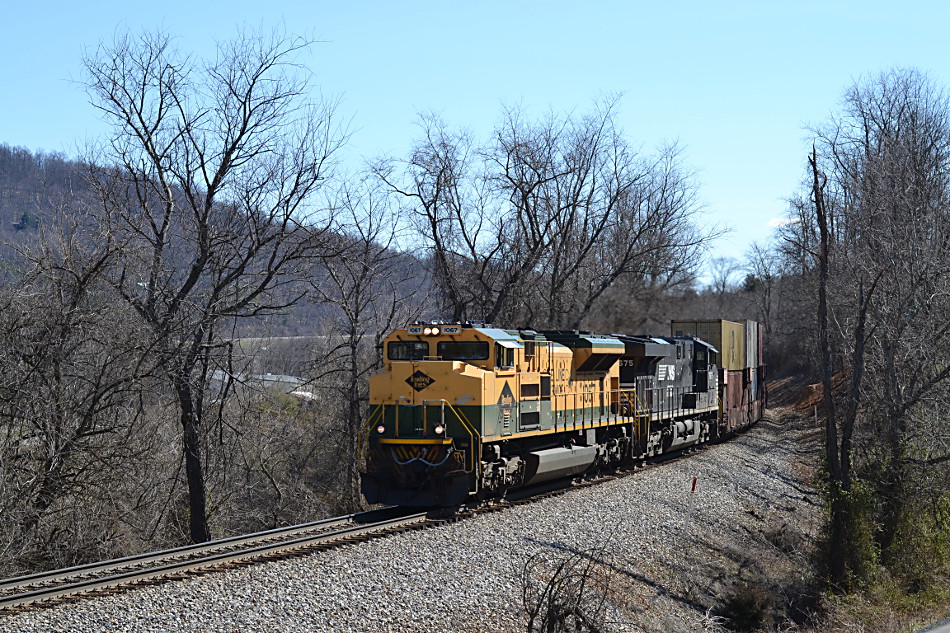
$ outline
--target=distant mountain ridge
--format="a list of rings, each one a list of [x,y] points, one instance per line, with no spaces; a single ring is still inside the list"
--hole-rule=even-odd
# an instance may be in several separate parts
[[[57,153],[32,152],[26,149],[0,143],[0,239],[14,243],[23,238],[18,233],[35,233],[41,223],[52,214],[60,212],[67,207],[69,202],[88,190],[82,175],[82,164]]]
[[[16,278],[18,258],[12,249],[30,244],[38,237],[40,227],[64,213],[79,212],[81,202],[88,201],[91,191],[85,178],[86,164],[57,153],[33,152],[27,149],[0,143],[0,269],[7,280]],[[338,313],[338,308],[306,297],[286,313],[248,321],[241,324],[239,336],[310,336],[326,327]],[[429,286],[428,265],[419,257],[405,251],[398,256],[397,276],[415,280],[405,285],[404,291],[412,294],[427,295]],[[310,279],[322,279],[326,273],[316,264]],[[339,241],[345,242],[353,238],[339,236]]]

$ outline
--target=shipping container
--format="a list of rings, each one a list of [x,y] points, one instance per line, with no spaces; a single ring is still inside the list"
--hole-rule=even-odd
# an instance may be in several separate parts
[[[745,333],[745,368],[752,368],[756,367],[760,364],[759,359],[759,324],[751,320],[744,321]]]
[[[725,320],[697,320],[695,321],[672,321],[671,326],[671,335],[676,336],[687,336],[691,335],[701,339],[714,346],[719,352],[720,369],[731,370],[741,370],[746,368],[746,328],[744,324]]]
[[[723,387],[721,391],[721,397],[722,429],[726,432],[731,432],[743,426],[747,423],[748,414],[744,407],[745,401],[745,370],[723,370]]]
[[[765,345],[764,332],[765,328],[760,326],[758,330],[759,337],[758,340],[758,355],[757,364],[760,366],[766,365],[765,364],[764,343]]]

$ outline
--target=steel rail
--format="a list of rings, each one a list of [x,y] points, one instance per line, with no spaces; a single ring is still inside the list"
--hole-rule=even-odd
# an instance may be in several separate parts
[[[334,526],[355,520],[359,515],[352,515],[231,538],[194,546],[190,546],[109,561],[12,579],[5,582],[5,587],[12,588],[16,580],[19,587],[89,575],[93,570],[102,573],[119,569],[128,570],[106,576],[98,576],[29,591],[0,596],[0,611],[34,603],[186,572],[219,565],[263,557],[272,554],[302,549],[400,528],[428,521],[426,512],[391,518],[371,523],[358,523],[350,527],[274,541],[277,538],[291,536],[319,527]],[[171,562],[144,569],[130,569],[129,559],[136,559],[136,564],[144,564],[182,556],[182,552],[193,554],[222,549],[225,545],[230,548],[195,558]],[[257,541],[269,541],[235,550],[238,545],[246,545]],[[32,583],[21,579],[32,578]]]
[[[142,565],[179,556],[194,555],[227,547],[236,547],[269,538],[279,538],[286,535],[342,525],[352,521],[357,521],[359,517],[394,510],[395,506],[373,511],[333,517],[316,521],[214,540],[201,543],[137,554],[118,558],[0,580],[0,594],[23,587],[50,582],[83,574],[103,573],[135,565]]]

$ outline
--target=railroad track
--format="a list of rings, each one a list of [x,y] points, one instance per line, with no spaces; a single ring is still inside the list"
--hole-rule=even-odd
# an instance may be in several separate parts
[[[569,479],[547,483],[517,491],[508,498],[486,505],[414,512],[409,509],[391,507],[202,543],[17,577],[0,581],[0,616],[86,597],[104,595],[111,591],[122,590],[146,582],[170,581],[236,564],[283,558],[408,530],[440,525],[562,494],[579,487],[586,487],[614,477],[607,476],[581,482],[573,482]]]
[[[340,517],[166,550],[13,578],[0,581],[0,613],[6,614],[48,605],[85,594],[97,595],[143,582],[175,579],[197,572],[206,572],[219,567],[239,563],[280,558],[390,534],[395,532],[441,524],[451,519],[430,519],[426,512],[409,513],[394,507]]]

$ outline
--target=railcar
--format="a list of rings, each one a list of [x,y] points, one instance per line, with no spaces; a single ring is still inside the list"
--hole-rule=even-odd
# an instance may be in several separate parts
[[[744,385],[747,377],[764,380],[764,371],[733,376],[719,366],[720,348],[693,334],[702,327],[720,332],[719,340],[729,342],[735,324],[744,332],[749,325],[718,322],[674,322],[670,337],[600,335],[588,332],[511,330],[472,324],[417,323],[394,332],[384,340],[384,368],[370,380],[370,413],[359,437],[363,451],[362,490],[368,502],[410,506],[454,506],[472,500],[503,496],[509,489],[612,467],[700,444],[747,425],[759,417],[765,389],[729,391],[727,384]],[[744,365],[746,336],[742,336],[742,352]],[[758,360],[758,347],[750,352]]]

